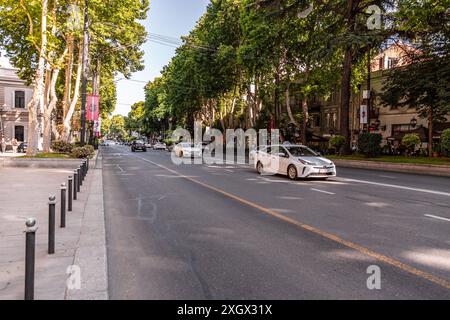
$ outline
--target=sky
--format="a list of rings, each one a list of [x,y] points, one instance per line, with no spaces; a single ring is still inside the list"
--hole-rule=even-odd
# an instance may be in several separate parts
[[[148,33],[167,36],[178,39],[182,36],[187,35],[194,27],[198,19],[206,12],[206,7],[210,0],[150,0],[150,9],[147,20],[143,23]],[[145,52],[145,69],[132,75],[131,79],[143,82],[136,82],[124,80],[119,81],[117,85],[117,105],[114,114],[127,115],[131,108],[131,105],[145,99],[144,89],[145,83],[152,80],[159,75],[164,66],[168,64],[175,53],[175,48],[148,41],[142,48]]]

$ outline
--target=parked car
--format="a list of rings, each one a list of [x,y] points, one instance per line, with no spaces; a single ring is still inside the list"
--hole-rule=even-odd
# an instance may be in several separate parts
[[[134,141],[131,145],[131,151],[134,152],[135,152],[139,150],[145,152],[147,152],[147,149],[144,142],[140,140],[136,140],[138,141]]]
[[[305,146],[301,145],[274,145],[270,146],[262,147],[256,152],[254,161],[255,167],[259,174],[269,173],[287,175],[291,180],[295,180],[299,178],[314,178],[325,179],[336,176],[336,166],[332,161],[321,156]]]
[[[17,153],[25,153],[27,152],[28,144],[27,142],[22,142],[18,147],[17,151],[19,152]]]
[[[167,150],[167,147],[165,143],[161,142],[157,142],[153,145],[153,149],[156,150]]]
[[[174,148],[175,154],[179,157],[181,158],[186,157],[202,157],[202,151],[201,146],[198,146],[192,143],[189,143],[184,142],[177,144]]]
[[[101,145],[102,146],[109,146],[109,141],[106,140],[102,142]]]

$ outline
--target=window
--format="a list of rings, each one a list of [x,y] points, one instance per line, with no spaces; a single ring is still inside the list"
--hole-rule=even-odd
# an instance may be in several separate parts
[[[392,130],[393,134],[397,133],[408,132],[412,130],[411,124],[394,124],[396,125],[392,125]]]
[[[311,119],[310,124],[312,128],[319,127],[321,126],[321,118],[319,113],[312,113],[311,115]]]
[[[287,147],[287,149],[293,157],[310,157],[317,156],[317,154],[309,148],[301,146],[293,146],[291,147]]]
[[[337,113],[335,112],[325,113],[326,121],[327,128],[333,129],[337,127]]]
[[[271,148],[270,154],[273,155],[279,156],[277,155],[281,153],[287,158],[289,158],[289,155],[284,147],[275,147]]]
[[[388,63],[387,68],[390,69],[395,68],[397,65],[399,60],[396,58],[388,58],[388,62],[386,63]]]
[[[25,92],[23,91],[15,91],[14,94],[15,99],[14,103],[14,107],[17,108],[25,108]]]
[[[14,131],[14,135],[15,139],[19,142],[24,142],[25,137],[24,136],[24,126],[15,126]]]

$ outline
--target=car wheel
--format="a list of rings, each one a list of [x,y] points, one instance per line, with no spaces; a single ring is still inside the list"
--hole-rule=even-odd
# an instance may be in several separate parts
[[[298,174],[297,170],[295,166],[292,165],[288,167],[288,175],[289,179],[294,180],[296,180],[298,178]]]
[[[260,162],[258,162],[257,165],[257,171],[261,176],[264,172],[264,167],[262,163]]]
[[[147,152],[147,149],[145,148],[144,147],[143,152]]]

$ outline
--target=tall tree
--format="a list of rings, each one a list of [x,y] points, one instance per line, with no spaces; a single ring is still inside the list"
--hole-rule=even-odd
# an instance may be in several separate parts
[[[433,123],[445,120],[445,116],[450,115],[450,17],[448,13],[448,7],[441,2],[428,0],[424,1],[406,0],[399,2],[399,9],[396,14],[398,23],[396,27],[400,30],[401,39],[412,44],[416,49],[406,51],[405,55],[410,63],[404,67],[395,69],[389,76],[384,85],[382,97],[383,103],[388,106],[404,106],[415,107],[422,118],[428,118],[428,153],[432,157],[433,137]]]

